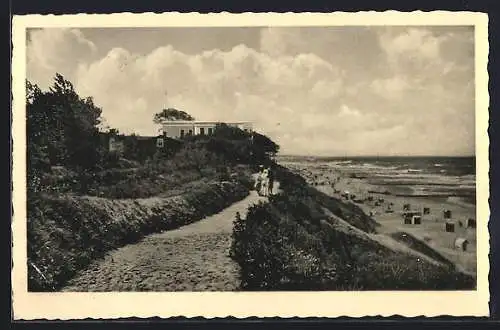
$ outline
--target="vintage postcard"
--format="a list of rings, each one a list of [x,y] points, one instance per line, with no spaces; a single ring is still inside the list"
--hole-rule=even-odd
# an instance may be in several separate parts
[[[345,13],[145,14],[14,16],[13,20],[13,277],[13,318],[26,320],[139,317],[237,317],[440,316],[488,316],[489,233],[488,88],[488,15],[469,12],[386,12]]]

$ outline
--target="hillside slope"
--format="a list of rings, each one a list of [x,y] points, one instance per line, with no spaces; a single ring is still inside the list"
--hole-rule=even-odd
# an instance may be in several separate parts
[[[418,250],[392,237],[376,234],[377,224],[354,204],[348,204],[308,186],[303,178],[278,165],[277,177],[282,183],[283,192],[271,198],[268,203],[261,203],[250,208],[247,217],[236,223],[232,251],[235,260],[240,265],[242,281],[241,285],[244,290],[453,290],[474,289],[476,285],[475,277],[461,272],[452,265],[430,253],[432,249],[418,244]]]
[[[79,270],[86,268],[89,264],[114,249],[137,241],[148,234],[176,228],[201,219],[209,215],[219,212],[233,203],[248,196],[248,189],[237,182],[215,183],[193,192],[168,198],[154,197],[142,199],[112,199],[84,196],[67,196],[48,197],[35,201],[30,201],[28,220],[28,283],[30,291],[48,291],[57,290]]]
[[[237,212],[244,216],[248,207],[264,199],[253,192],[249,196],[215,214],[193,223],[181,227],[177,229],[150,235],[139,242],[111,251],[104,258],[97,261],[87,269],[82,271],[63,288],[64,292],[75,291],[233,291],[239,288],[239,272],[237,264],[231,260],[228,253],[231,242],[231,236],[234,218]]]
[[[113,249],[135,242],[146,235],[176,228],[216,213],[247,196],[253,184],[250,177],[259,164],[270,164],[270,157],[278,152],[279,146],[262,134],[243,130],[221,123],[216,125],[211,134],[187,136],[179,139],[160,138],[121,134],[116,128],[106,127],[102,109],[95,105],[91,96],[81,97],[75,90],[72,83],[56,73],[53,85],[45,91],[26,80],[27,150],[27,217],[28,291],[56,291],[80,270]],[[111,144],[112,139],[123,144]]]

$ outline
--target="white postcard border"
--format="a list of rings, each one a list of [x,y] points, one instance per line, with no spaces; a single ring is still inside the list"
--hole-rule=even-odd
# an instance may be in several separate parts
[[[12,71],[13,110],[12,134],[13,142],[13,256],[12,283],[14,319],[73,319],[92,318],[200,316],[209,318],[233,316],[240,318],[256,316],[261,317],[330,317],[349,316],[353,317],[402,315],[407,316],[489,316],[488,302],[489,298],[488,276],[489,270],[489,236],[488,229],[489,211],[488,108],[489,104],[487,64],[488,60],[488,16],[482,13],[462,12],[407,12],[387,11],[382,12],[334,13],[250,13],[238,14],[220,13],[204,14],[194,13],[134,14],[130,13],[108,14],[40,15],[14,16],[12,38],[13,46]],[[27,293],[26,206],[26,138],[25,115],[26,39],[26,29],[32,27],[138,27],[189,26],[333,26],[373,25],[475,25],[476,138],[477,226],[478,283],[476,291],[436,292],[290,292],[182,293]]]

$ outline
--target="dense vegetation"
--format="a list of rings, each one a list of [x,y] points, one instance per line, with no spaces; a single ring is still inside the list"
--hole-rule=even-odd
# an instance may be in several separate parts
[[[314,189],[308,188],[302,178],[277,167],[277,178],[282,184],[283,193],[272,197],[268,203],[261,203],[250,208],[245,219],[236,217],[233,234],[232,257],[240,265],[241,273],[242,289],[247,290],[437,290],[470,289],[475,288],[475,279],[456,271],[451,264],[438,265],[405,253],[395,251],[373,239],[370,235],[377,225],[354,204],[350,206],[334,198],[325,195]],[[424,249],[419,244],[419,251]]]
[[[175,121],[179,120],[192,121],[196,119],[184,111],[172,108],[167,108],[169,109],[164,109],[160,112],[155,114],[153,118],[154,123],[160,124],[163,120],[166,120]]]
[[[125,151],[122,155],[110,151],[103,135],[120,136],[115,128],[104,134],[100,129],[102,110],[96,106],[91,98],[82,98],[75,91],[71,83],[58,74],[51,89],[44,91],[27,81],[27,177],[28,274],[30,290],[56,290],[79,270],[109,250],[132,242],[149,233],[178,227],[216,212],[245,197],[252,185],[250,174],[259,163],[269,162],[269,156],[278,151],[278,146],[261,134],[251,134],[222,124],[218,125],[212,136],[194,136],[181,141],[166,139],[164,148],[158,149],[155,144],[141,144],[144,140],[134,135],[124,136]]]
[[[168,140],[164,149],[145,144],[136,135],[124,136],[125,152],[120,156],[109,151],[100,131],[101,111],[90,98],[82,98],[74,90],[72,84],[60,75],[56,75],[54,84],[46,93],[27,81],[28,195],[28,282],[30,290],[56,290],[78,271],[111,249],[136,241],[147,234],[177,227],[216,212],[245,197],[252,185],[250,174],[261,164],[272,166],[280,183],[281,193],[249,209],[246,219],[236,218],[231,255],[241,268],[242,288],[246,290],[322,290],[469,289],[474,287],[474,279],[455,271],[451,264],[436,265],[401,252],[394,251],[370,238],[378,225],[357,207],[328,196],[308,186],[303,178],[274,163],[271,158],[280,148],[266,136],[219,124],[211,136],[189,136],[180,141]],[[407,236],[400,235],[394,238],[428,255],[433,254],[424,243]],[[178,110],[160,113],[159,117],[191,120],[186,113]],[[117,130],[107,133],[119,135]]]
[[[80,173],[91,170],[96,170],[101,165],[105,163],[105,157],[104,148],[99,144],[98,126],[101,122],[101,109],[94,105],[92,98],[82,98],[77,95],[71,83],[58,74],[53,85],[48,92],[42,92],[37,86],[27,82],[27,112],[28,193],[35,193],[43,188],[41,182],[44,173],[49,172],[51,166],[63,165],[74,169]]]
[[[219,211],[248,195],[248,189],[237,183],[216,183],[199,186],[187,193],[169,198],[147,199],[120,202],[116,200],[65,195],[45,197],[28,201],[28,232],[29,290],[39,291],[56,290],[80,270],[97,258],[101,257],[109,250],[135,242],[145,235],[182,226]]]

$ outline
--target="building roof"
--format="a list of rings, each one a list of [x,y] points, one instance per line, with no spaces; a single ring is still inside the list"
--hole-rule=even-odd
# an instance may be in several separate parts
[[[164,124],[168,123],[169,124],[215,124],[219,123],[234,124],[251,124],[251,122],[247,121],[200,121],[194,120],[196,121],[177,120],[173,121],[169,120],[164,120],[160,123]]]

